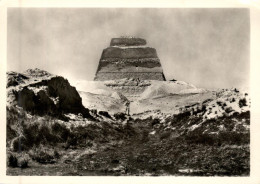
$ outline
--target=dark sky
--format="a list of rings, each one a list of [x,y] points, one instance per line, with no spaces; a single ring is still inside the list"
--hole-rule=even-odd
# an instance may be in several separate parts
[[[52,73],[64,76],[70,80],[93,80],[101,54],[103,49],[109,46],[111,38],[129,35],[130,36],[141,37],[146,39],[149,46],[154,47],[157,51],[159,57],[167,80],[173,79],[182,80],[200,87],[211,88],[249,87],[250,47],[250,24],[249,9],[215,9],[211,8],[207,9],[191,9],[187,8],[183,9],[140,9],[79,8],[69,9],[63,8],[26,8],[20,9],[16,8],[12,8],[8,10],[8,36],[7,55],[8,59],[7,70],[20,71],[35,67],[46,70]]]

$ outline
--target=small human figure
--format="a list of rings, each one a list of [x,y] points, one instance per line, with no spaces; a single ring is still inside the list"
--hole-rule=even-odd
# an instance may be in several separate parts
[[[130,113],[130,102],[128,101],[125,102],[126,109],[125,114],[127,114],[129,117]]]
[[[137,83],[137,87],[139,85],[140,81],[140,79],[138,78],[136,79]]]

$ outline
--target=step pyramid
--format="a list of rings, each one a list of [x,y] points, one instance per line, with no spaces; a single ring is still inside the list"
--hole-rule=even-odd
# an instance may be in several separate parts
[[[122,37],[120,38],[112,38],[111,42],[109,47],[103,50],[94,80],[99,81],[114,80],[118,79],[131,78],[139,80],[156,80],[165,81],[165,79],[160,61],[157,55],[156,49],[146,46],[146,40],[141,38],[127,37]]]

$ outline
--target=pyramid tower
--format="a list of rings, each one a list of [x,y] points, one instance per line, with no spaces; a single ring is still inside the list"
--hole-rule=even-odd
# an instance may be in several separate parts
[[[127,37],[123,37],[119,38],[112,38],[111,42],[109,47],[103,50],[96,74],[94,80],[98,81],[113,80],[127,78],[131,78],[141,80],[156,80],[165,81],[165,79],[160,61],[154,48],[148,47],[146,45],[146,40],[141,38]]]

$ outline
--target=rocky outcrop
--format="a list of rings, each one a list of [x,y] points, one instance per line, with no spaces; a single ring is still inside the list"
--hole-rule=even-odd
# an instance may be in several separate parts
[[[29,78],[24,75],[19,73],[13,72],[7,72],[7,82],[6,86],[7,88],[11,86],[16,86],[22,83],[24,83],[24,79],[25,80]]]
[[[17,81],[15,82],[9,82],[7,90],[8,98],[12,100],[8,101],[9,105],[17,105],[21,107],[25,110],[30,112],[34,114],[45,115],[43,114],[54,115],[61,115],[65,113],[72,113],[76,114],[81,113],[84,117],[88,118],[92,118],[89,113],[88,109],[85,108],[82,104],[82,100],[77,91],[76,88],[71,86],[68,81],[62,77],[53,75],[41,70],[38,69],[34,70],[28,70],[22,74],[14,72],[7,74],[8,81]],[[22,80],[17,80],[18,76],[23,76]]]
[[[164,81],[165,79],[161,65],[155,49],[150,47],[145,46],[146,42],[144,39],[138,38],[133,38],[113,38],[109,47],[103,50],[94,81],[95,80],[100,81],[120,79],[127,78],[131,78],[141,80],[157,80]]]

